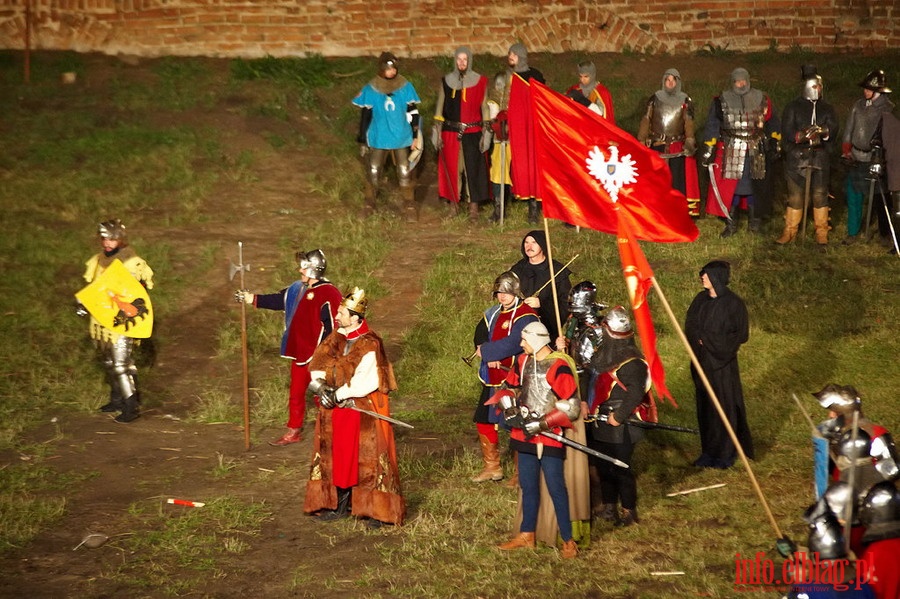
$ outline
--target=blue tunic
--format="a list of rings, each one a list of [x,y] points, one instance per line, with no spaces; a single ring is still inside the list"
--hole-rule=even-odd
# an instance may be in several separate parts
[[[371,84],[367,84],[353,101],[354,105],[364,108],[369,108],[373,111],[372,119],[367,131],[367,144],[370,148],[390,150],[408,147],[412,144],[413,138],[412,128],[407,112],[408,105],[414,105],[419,103],[420,99],[411,83],[407,82],[393,93],[387,94],[377,91]]]

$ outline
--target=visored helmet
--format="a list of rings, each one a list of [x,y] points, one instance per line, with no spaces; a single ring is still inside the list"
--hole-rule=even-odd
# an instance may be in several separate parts
[[[585,280],[575,285],[570,291],[568,299],[568,306],[570,314],[583,315],[590,313],[595,306],[595,301],[597,290],[596,285],[590,281]]]
[[[836,559],[844,557],[846,553],[845,542],[842,529],[836,517],[832,512],[823,497],[818,502],[809,507],[804,515],[804,519],[809,523],[808,549],[810,554],[818,553],[820,559]]]
[[[324,253],[319,248],[308,252],[297,252],[296,257],[298,264],[298,270],[305,275],[313,279],[321,279],[325,273],[327,265]]]

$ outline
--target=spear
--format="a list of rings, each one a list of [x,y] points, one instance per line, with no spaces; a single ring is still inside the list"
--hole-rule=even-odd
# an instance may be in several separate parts
[[[243,401],[244,435],[245,447],[246,451],[250,449],[250,422],[249,399],[249,375],[248,356],[247,325],[246,302],[240,301],[241,317],[241,335],[243,380],[242,378]],[[243,259],[242,246],[242,242],[238,241],[239,261],[238,265],[231,265],[230,270],[230,278],[233,280],[235,272],[240,272],[240,290],[245,289],[244,278],[244,272],[249,270],[249,265],[245,265]]]

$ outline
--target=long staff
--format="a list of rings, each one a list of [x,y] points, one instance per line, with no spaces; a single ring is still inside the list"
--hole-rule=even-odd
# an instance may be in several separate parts
[[[562,331],[559,303],[557,293],[556,280],[555,282],[556,275],[553,262],[550,235],[547,218],[545,216],[543,220],[545,236],[547,241],[547,258],[549,265],[550,277],[550,281],[552,291],[557,331],[558,332]],[[556,340],[552,340],[554,344]]]
[[[250,421],[249,398],[249,377],[248,354],[246,302],[240,301],[241,313],[241,327],[242,361],[243,377],[242,381],[243,401],[244,437],[246,451],[250,449]],[[244,264],[242,250],[242,242],[238,242],[239,257],[240,283],[240,289],[245,289],[244,280],[244,272],[246,268]]]
[[[557,276],[572,264],[581,254],[576,254],[573,258],[568,261],[563,267],[563,268],[556,272],[554,278]],[[550,279],[541,286],[541,287],[531,294],[531,297],[536,297],[550,283]],[[549,253],[548,258],[549,260]],[[548,244],[549,247],[549,241]]]

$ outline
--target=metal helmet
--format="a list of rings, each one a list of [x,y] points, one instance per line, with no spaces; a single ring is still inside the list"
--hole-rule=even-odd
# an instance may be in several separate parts
[[[843,432],[837,444],[836,451],[837,455],[852,460],[856,460],[865,458],[870,456],[871,450],[871,438],[868,432],[862,429],[858,429],[855,441],[852,438],[852,430],[847,430]]]
[[[633,327],[632,322],[626,310],[623,306],[615,306],[607,313],[603,320],[603,326],[609,333],[612,338],[626,338],[633,335]]]
[[[492,295],[496,296],[499,293],[506,293],[511,294],[519,298],[523,298],[520,281],[518,275],[512,271],[505,271],[496,278],[494,283]]]
[[[837,481],[830,484],[823,494],[824,499],[827,503],[829,508],[836,516],[840,520],[845,518],[848,502],[851,506],[851,519],[855,520],[857,515],[857,510],[856,495],[849,483],[842,481]]]
[[[827,384],[820,392],[811,394],[818,400],[820,405],[824,408],[841,414],[848,415],[861,410],[861,400],[858,393],[854,387],[850,386],[843,386],[832,384]]]
[[[886,77],[884,72],[880,69],[875,69],[868,73],[865,77],[859,84],[860,87],[879,93],[891,93],[891,89],[886,86]]]
[[[818,554],[819,559],[838,559],[846,556],[846,550],[842,527],[824,499],[820,498],[818,502],[809,507],[804,514],[804,518],[809,524],[808,550],[810,554]]]
[[[324,253],[319,248],[308,252],[297,251],[296,258],[299,266],[298,269],[301,273],[312,279],[321,279],[325,273],[327,265]]]
[[[368,305],[368,299],[364,290],[357,287],[354,287],[351,293],[344,296],[341,306],[346,308],[351,312],[358,314],[360,318],[364,318],[366,314]]]
[[[884,481],[874,484],[866,495],[860,508],[860,523],[869,528],[875,524],[900,522],[900,492],[892,482]]]
[[[822,77],[817,74],[815,65],[805,65],[801,67],[801,78],[803,81],[802,97],[807,100],[815,102],[822,98],[823,86],[823,82]]]
[[[584,315],[590,313],[594,307],[597,289],[596,285],[590,281],[586,280],[575,285],[570,291],[568,299],[568,308],[570,313],[576,315]]]
[[[107,239],[116,240],[122,242],[126,241],[126,228],[120,219],[112,219],[98,223],[98,234],[101,239]]]

